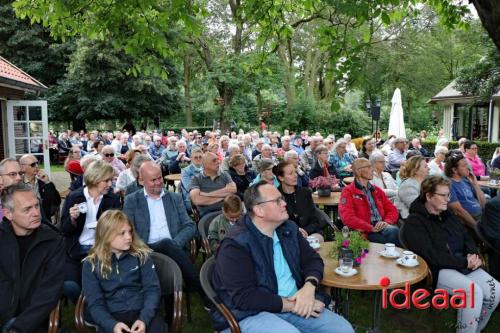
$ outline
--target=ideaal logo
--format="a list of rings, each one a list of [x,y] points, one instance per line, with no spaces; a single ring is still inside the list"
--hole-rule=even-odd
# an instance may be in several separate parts
[[[468,303],[467,301],[467,291],[463,289],[453,289],[451,298],[447,290],[438,288],[434,290],[434,294],[429,301],[428,298],[431,294],[427,289],[417,289],[410,293],[410,286],[409,282],[405,282],[405,287],[401,289],[395,289],[388,293],[387,288],[390,284],[390,279],[384,276],[380,279],[379,283],[382,288],[382,308],[387,309],[388,303],[395,309],[410,309],[410,301],[416,309],[425,309],[431,306],[436,309],[447,309],[450,307],[456,309],[469,307],[473,309],[475,304],[474,295],[474,283],[471,282],[469,286],[469,292],[470,298]],[[402,295],[404,300],[402,303],[397,303],[396,300],[397,295]]]

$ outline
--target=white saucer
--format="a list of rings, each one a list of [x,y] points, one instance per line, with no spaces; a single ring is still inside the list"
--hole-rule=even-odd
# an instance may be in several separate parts
[[[381,250],[383,251],[379,251],[378,254],[386,258],[396,258],[400,257],[400,253],[397,251],[396,250],[393,254],[389,254],[384,251],[386,250]]]
[[[322,246],[318,243],[312,243],[314,244],[309,244],[312,248],[316,250],[320,248]]]
[[[346,273],[342,272],[341,268],[340,267],[336,267],[334,271],[339,275],[343,276],[344,277],[350,277],[355,275],[359,272],[356,269],[352,268],[350,272]]]
[[[415,267],[419,265],[418,261],[417,261],[413,264],[404,264],[403,262],[403,258],[399,258],[396,260],[397,264],[407,267]]]

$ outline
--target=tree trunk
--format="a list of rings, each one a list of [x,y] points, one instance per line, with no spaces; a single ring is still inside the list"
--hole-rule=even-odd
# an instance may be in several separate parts
[[[497,0],[471,0],[476,9],[483,26],[487,31],[490,37],[495,44],[498,50],[500,50],[500,2]]]
[[[183,84],[184,88],[184,105],[186,116],[186,122],[188,127],[192,126],[192,109],[190,89],[191,67],[191,56],[188,50],[184,57],[184,80]]]
[[[288,51],[289,55],[287,56],[283,45],[278,46],[278,55],[281,60],[285,66],[286,72],[284,79],[284,86],[286,95],[287,103],[287,112],[290,113],[293,107],[295,99],[295,73],[293,63],[293,59],[291,53],[291,43],[289,40],[288,45]]]
[[[255,94],[256,98],[257,108],[257,112],[258,116],[262,116],[261,115],[263,104],[262,96],[261,94],[261,90],[258,88]]]

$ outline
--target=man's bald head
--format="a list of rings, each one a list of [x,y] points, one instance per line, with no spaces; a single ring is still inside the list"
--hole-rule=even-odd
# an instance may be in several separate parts
[[[210,174],[210,175],[214,175],[218,172],[219,166],[219,160],[217,155],[211,152],[208,152],[203,155],[203,159],[202,160],[204,172]]]
[[[156,198],[161,194],[163,187],[163,179],[161,169],[155,162],[151,161],[147,161],[142,164],[139,170],[139,182],[142,183],[148,195]]]
[[[368,159],[364,158],[356,158],[352,164],[352,168],[353,172],[356,177],[360,176],[362,170],[363,170],[366,168],[371,167],[371,165]]]

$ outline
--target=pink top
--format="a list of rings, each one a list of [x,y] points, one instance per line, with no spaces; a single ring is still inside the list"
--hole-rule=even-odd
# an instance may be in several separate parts
[[[484,176],[486,175],[485,170],[485,166],[482,161],[477,154],[475,157],[476,158],[472,158],[466,153],[465,155],[470,165],[475,176]]]

